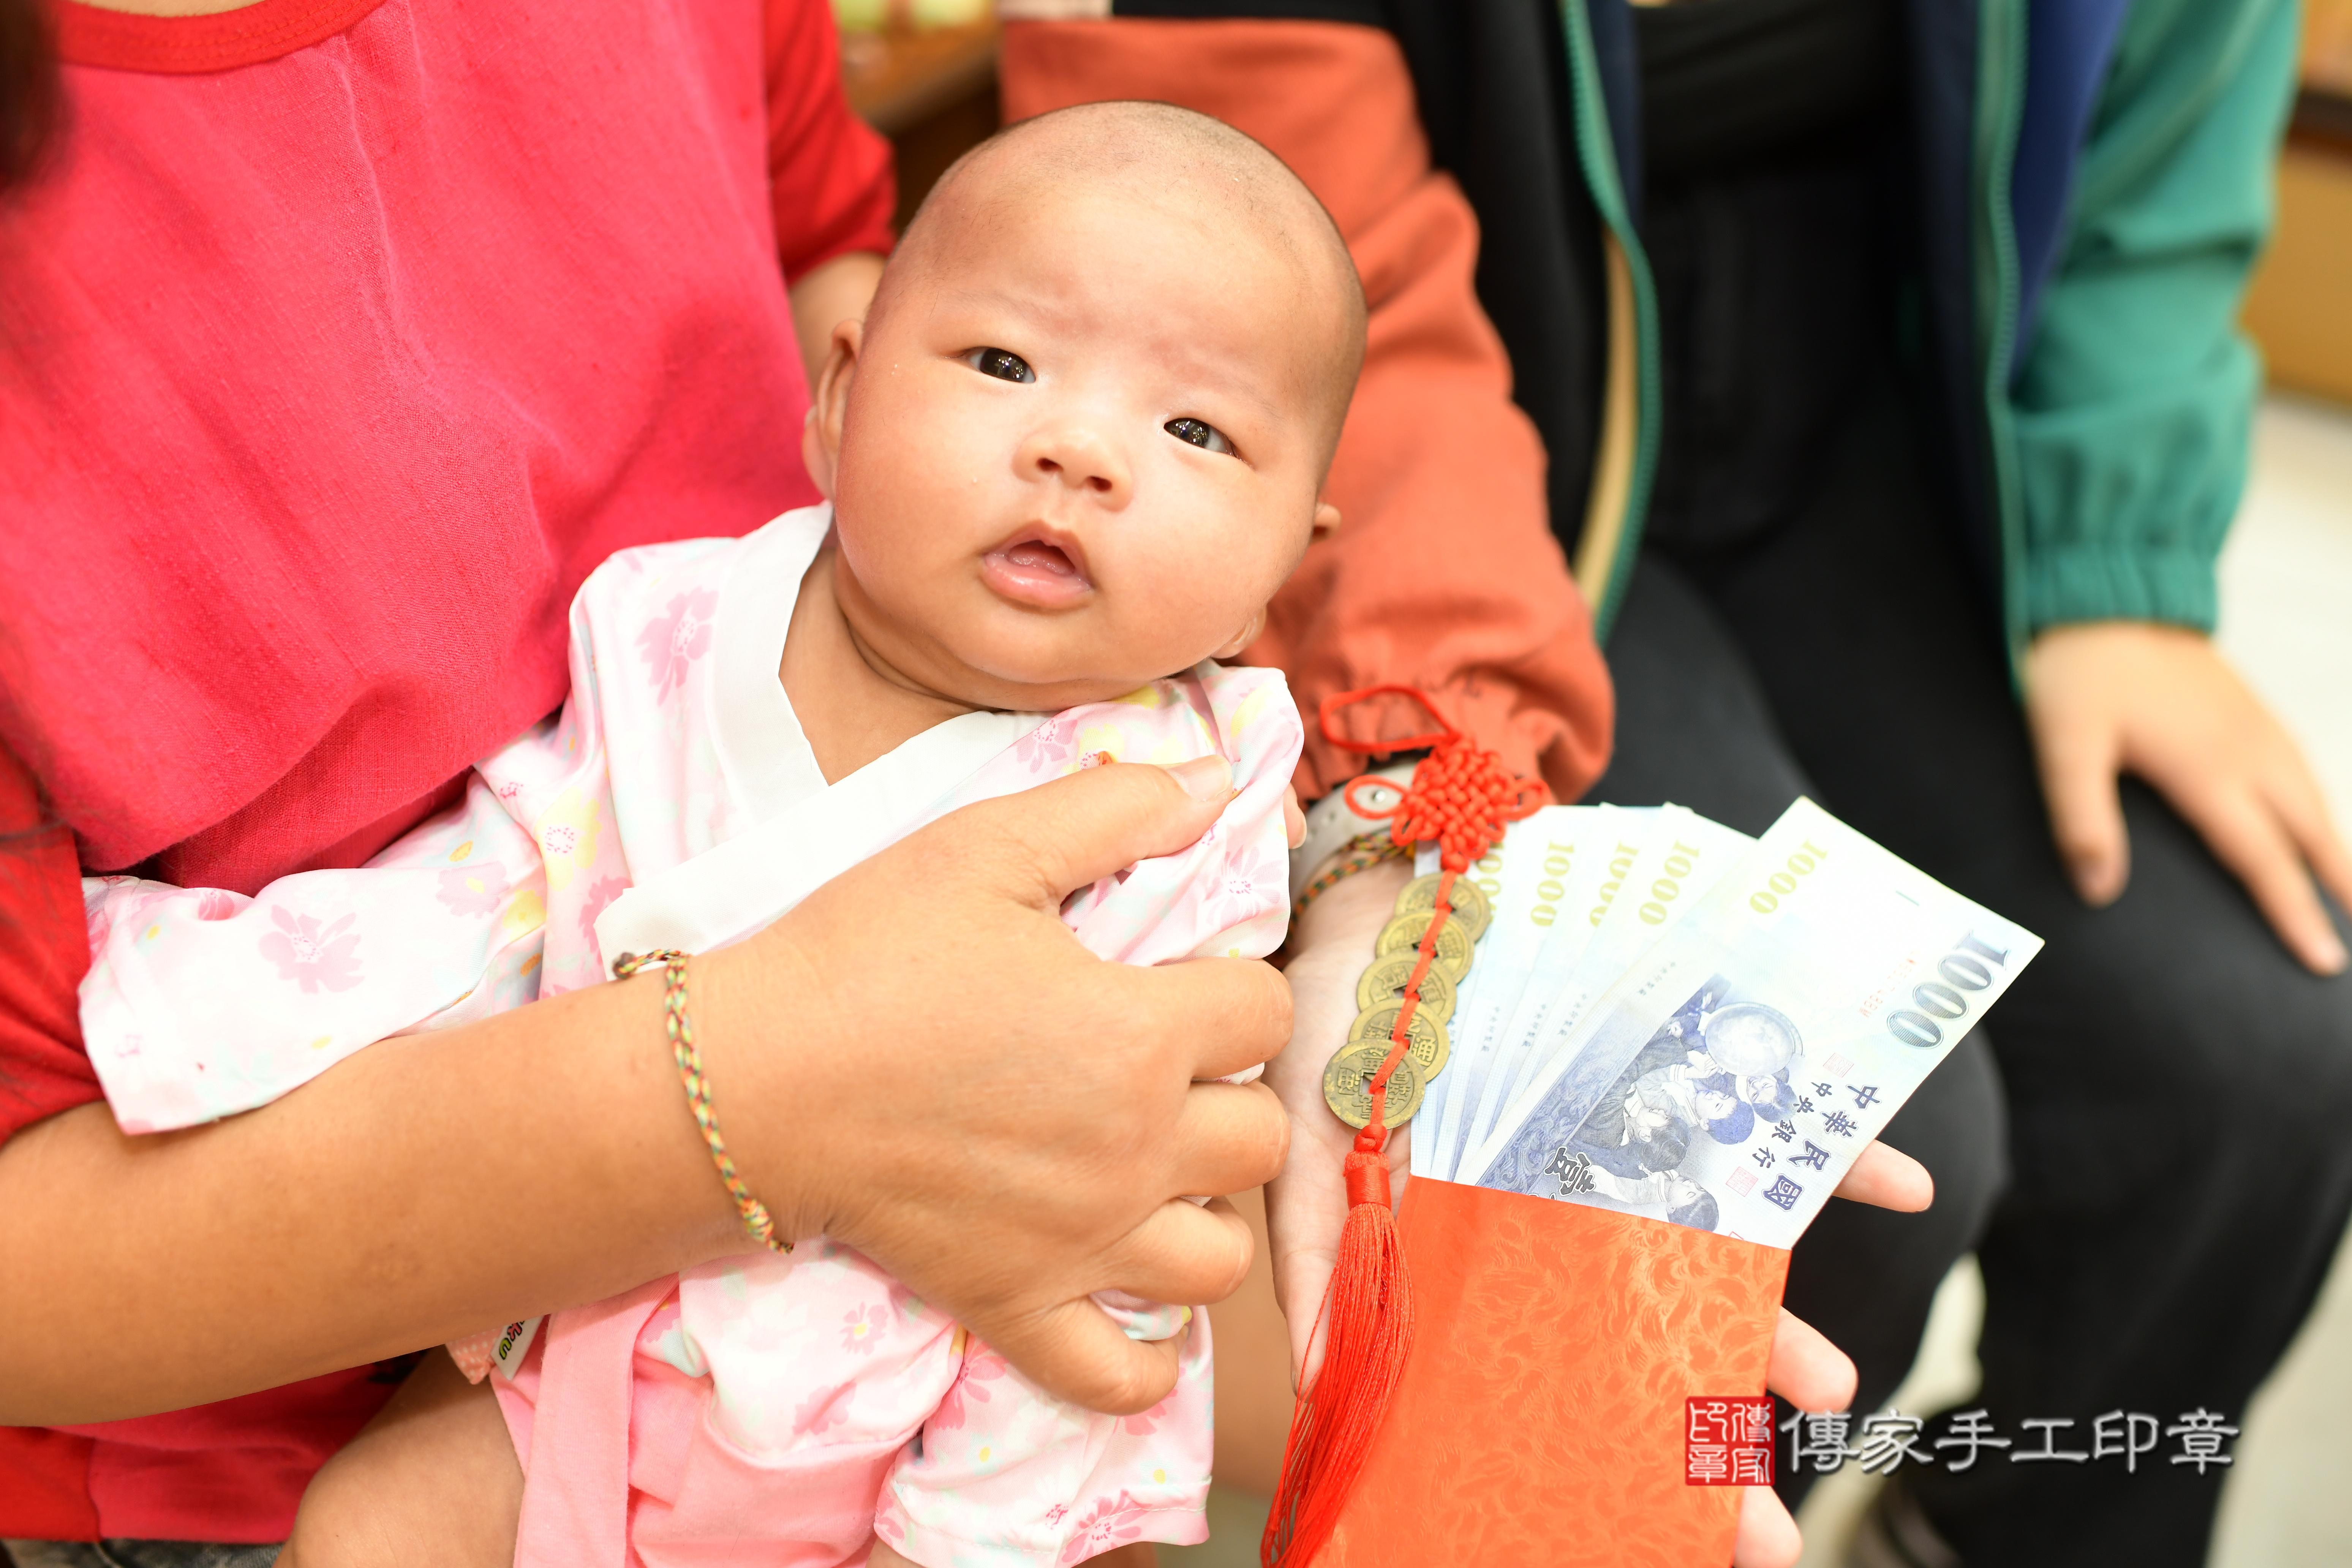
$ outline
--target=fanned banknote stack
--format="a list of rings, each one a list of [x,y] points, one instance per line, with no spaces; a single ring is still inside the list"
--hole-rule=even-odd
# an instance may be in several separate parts
[[[1732,1558],[1740,1488],[1772,1481],[1766,1380],[1791,1247],[1874,1137],[2040,950],[2040,939],[1927,876],[1802,799],[1757,840],[1678,808],[1548,807],[1520,821],[1449,890],[1447,922],[1420,958],[1440,879],[1425,852],[1357,993],[1358,1022],[1324,1069],[1326,1100],[1344,1121],[1363,1126],[1415,969],[1427,969],[1380,1109],[1391,1128],[1409,1119],[1412,1173],[1392,1221],[1412,1322],[1411,1345],[1315,1568],[1425,1568],[1433,1563],[1537,1562],[1570,1568],[1675,1568]],[[1729,1463],[1707,1413],[1737,1408],[1764,1435]]]
[[[1443,1017],[1444,1063],[1411,1112],[1412,1173],[1648,1216],[1781,1248],[1791,1246],[1870,1141],[2042,947],[2035,935],[1945,887],[1803,799],[1758,840],[1678,807],[1550,806],[1517,824],[1470,875],[1483,898],[1469,902],[1459,945],[1475,948]]]

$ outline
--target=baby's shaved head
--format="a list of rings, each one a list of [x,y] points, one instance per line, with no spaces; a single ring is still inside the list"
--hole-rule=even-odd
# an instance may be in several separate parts
[[[1362,286],[1330,216],[1283,163],[1246,136],[1207,118],[1163,104],[1108,103],[1071,109],[1016,124],[967,154],[936,185],[891,259],[866,316],[836,325],[803,439],[811,475],[835,505],[835,592],[862,653],[957,704],[1042,712],[1113,697],[1203,659],[1234,658],[1261,635],[1269,604],[1316,539],[1342,521],[1324,489],[1365,350]]]
[[[1300,369],[1328,426],[1324,449],[1328,461],[1361,365],[1367,312],[1361,287],[1343,240],[1328,212],[1291,170],[1255,140],[1213,118],[1161,102],[1093,103],[1057,110],[1009,126],[965,154],[937,182],[908,227],[876,295],[868,321],[887,315],[895,297],[919,281],[936,283],[938,268],[1006,217],[1045,196],[1129,204],[1208,240],[1228,256],[1254,251],[1281,273],[1303,307],[1295,316],[1295,350],[1307,357]]]

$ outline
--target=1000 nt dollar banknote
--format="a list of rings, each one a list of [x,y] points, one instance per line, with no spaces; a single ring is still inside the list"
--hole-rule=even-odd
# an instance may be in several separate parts
[[[1793,1244],[1860,1152],[2042,946],[2035,935],[1952,891],[1801,799],[1674,929],[1630,968],[1547,1053],[1486,1141],[1462,1163],[1457,1180],[1641,1214],[1783,1247]]]

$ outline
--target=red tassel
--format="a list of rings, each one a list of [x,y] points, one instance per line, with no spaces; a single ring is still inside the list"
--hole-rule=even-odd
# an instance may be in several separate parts
[[[1263,1568],[1312,1562],[1333,1531],[1402,1373],[1413,1334],[1411,1283],[1390,1205],[1390,1170],[1384,1152],[1388,1134],[1386,1089],[1406,1051],[1421,984],[1433,961],[1437,932],[1450,913],[1454,872],[1443,875],[1388,1051],[1369,1086],[1370,1116],[1344,1163],[1349,1207],[1321,1314],[1326,1331],[1325,1361],[1296,1405],[1281,1476],[1260,1546]]]
[[[1379,1148],[1366,1152],[1360,1133],[1358,1148],[1347,1156],[1346,1172],[1350,1203],[1323,1310],[1327,1333],[1325,1362],[1296,1406],[1280,1482],[1261,1543],[1262,1565],[1307,1564],[1328,1540],[1404,1369],[1412,1333],[1412,1297],[1389,1198],[1390,1171]]]
[[[1476,750],[1419,691],[1386,685],[1326,699],[1319,715],[1326,740],[1345,749],[1371,752],[1433,748],[1392,812],[1392,832],[1401,843],[1431,838],[1440,843],[1443,876],[1384,1061],[1369,1086],[1370,1118],[1344,1162],[1349,1207],[1322,1311],[1327,1338],[1324,1362],[1296,1406],[1280,1479],[1261,1544],[1262,1568],[1304,1568],[1328,1542],[1403,1373],[1414,1331],[1411,1284],[1390,1203],[1390,1170],[1386,1158],[1386,1085],[1408,1048],[1411,1025],[1457,877],[1499,837],[1505,824],[1528,814],[1549,797],[1544,785],[1506,774],[1494,753]],[[1437,721],[1437,731],[1385,742],[1356,742],[1335,732],[1334,715],[1349,703],[1384,693],[1412,698]]]

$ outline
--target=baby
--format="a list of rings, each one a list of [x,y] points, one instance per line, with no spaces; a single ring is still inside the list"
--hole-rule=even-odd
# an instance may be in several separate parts
[[[1318,499],[1363,353],[1364,300],[1330,218],[1277,159],[1218,122],[1163,105],[1116,104],[1066,110],[1018,125],[971,153],[940,182],[889,264],[866,319],[836,328],[803,441],[808,469],[829,500],[747,535],[625,551],[593,574],[572,607],[572,694],[563,711],[478,767],[467,801],[357,870],[289,877],[253,899],[109,878],[88,884],[94,964],[83,994],[86,1036],[118,1118],[132,1132],[180,1126],[264,1103],[371,1042],[602,981],[623,951],[705,951],[754,931],[840,870],[950,808],[1103,761],[1227,760],[1236,796],[1201,843],[1081,891],[1064,916],[1093,952],[1130,963],[1274,949],[1287,916],[1283,799],[1302,732],[1278,674],[1215,666],[1256,637],[1269,599],[1337,513]],[[736,1257],[499,1335],[493,1392],[524,1474],[518,1563],[1063,1564],[1135,1541],[1200,1541],[1211,1441],[1207,1323],[1184,1308],[1101,1299],[1131,1336],[1187,1338],[1176,1392],[1140,1416],[1106,1417],[1054,1400],[861,1256],[813,1237],[789,1255]],[[479,1375],[485,1345],[451,1347]],[[334,1568],[308,1544],[299,1568]]]

